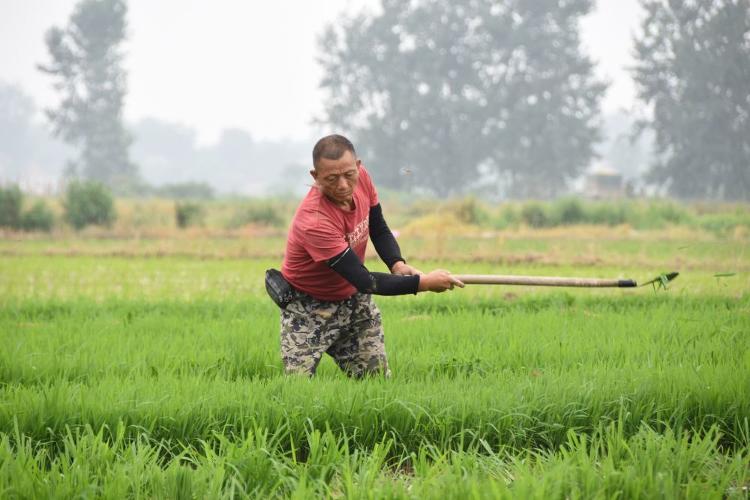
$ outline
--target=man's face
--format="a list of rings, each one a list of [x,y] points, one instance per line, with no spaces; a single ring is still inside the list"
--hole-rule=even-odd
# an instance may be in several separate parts
[[[350,151],[346,151],[339,159],[334,160],[322,158],[319,161],[316,169],[310,172],[323,193],[336,204],[346,206],[350,204],[354,190],[357,184],[360,162]]]

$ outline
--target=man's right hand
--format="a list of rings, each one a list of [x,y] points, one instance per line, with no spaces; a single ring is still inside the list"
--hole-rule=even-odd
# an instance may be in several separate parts
[[[461,281],[454,277],[446,270],[438,269],[426,274],[419,275],[420,279],[418,291],[430,291],[439,293],[448,290],[452,290],[456,286],[463,288],[464,284]]]

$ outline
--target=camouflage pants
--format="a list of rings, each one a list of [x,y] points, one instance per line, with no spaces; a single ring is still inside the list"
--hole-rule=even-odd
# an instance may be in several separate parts
[[[369,294],[357,293],[349,299],[341,301],[321,301],[297,291],[297,296],[281,313],[281,354],[286,373],[314,375],[323,354],[326,353],[333,357],[338,366],[350,376],[359,378],[366,375],[383,373],[387,378],[390,374],[387,362],[380,312]]]

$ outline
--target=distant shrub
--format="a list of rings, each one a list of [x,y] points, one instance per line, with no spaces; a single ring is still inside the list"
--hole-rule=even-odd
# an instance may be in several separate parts
[[[496,216],[492,220],[492,226],[498,229],[504,229],[517,226],[521,221],[521,217],[519,211],[512,204],[506,204],[500,208]]]
[[[586,213],[582,204],[580,201],[574,198],[568,198],[558,201],[553,207],[554,219],[556,224],[563,225],[570,225],[582,223],[586,221]]]
[[[43,201],[39,200],[27,211],[22,214],[20,223],[20,227],[25,231],[39,231],[48,232],[52,230],[54,223],[54,215],[52,212]]]
[[[266,202],[251,205],[238,210],[231,218],[228,225],[231,228],[236,228],[251,224],[261,225],[275,227],[283,227],[285,220],[283,216],[281,207],[275,206],[272,203]]]
[[[459,200],[450,203],[448,208],[455,216],[458,220],[464,223],[474,225],[480,225],[489,219],[487,212],[479,201],[473,197],[470,197]]]
[[[14,229],[19,229],[21,225],[21,212],[23,200],[23,195],[20,188],[16,185],[5,187],[0,187],[0,227],[4,227]]]
[[[538,228],[545,227],[550,225],[550,219],[545,211],[544,207],[541,203],[531,202],[526,204],[525,204],[521,210],[521,220],[526,224],[532,227]]]
[[[175,213],[176,223],[179,228],[185,228],[191,226],[202,224],[205,214],[203,206],[197,203],[190,202],[178,203],[175,204]]]
[[[627,215],[625,206],[622,204],[602,203],[598,203],[595,205],[591,206],[588,212],[587,221],[592,224],[607,225],[613,226],[623,224],[627,222]]]
[[[116,212],[114,206],[114,200],[110,191],[102,183],[75,181],[68,185],[64,200],[65,218],[75,229],[79,230],[89,225],[97,225],[110,227],[116,218]]]

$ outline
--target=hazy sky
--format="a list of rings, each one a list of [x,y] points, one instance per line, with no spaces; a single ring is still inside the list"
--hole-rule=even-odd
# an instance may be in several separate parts
[[[309,140],[329,131],[317,130],[309,122],[321,108],[321,96],[317,87],[322,74],[316,63],[316,37],[324,25],[335,21],[340,13],[378,5],[377,0],[327,0],[323,3],[300,0],[253,1],[233,0],[216,0],[209,2],[198,0],[129,0],[129,39],[126,44],[126,68],[129,73],[129,93],[126,104],[126,117],[131,121],[150,116],[196,128],[201,142],[212,142],[223,128],[234,127],[245,129],[258,139],[287,139]],[[64,26],[75,4],[76,0],[0,0],[0,81],[19,85],[42,107],[56,102],[50,79],[35,69],[35,64],[49,61],[43,39],[46,30],[53,25]],[[596,10],[582,22],[583,46],[599,64],[599,73],[612,84],[603,105],[605,111],[631,107],[633,100],[633,84],[624,67],[631,65],[632,35],[641,19],[637,0],[598,0]]]

